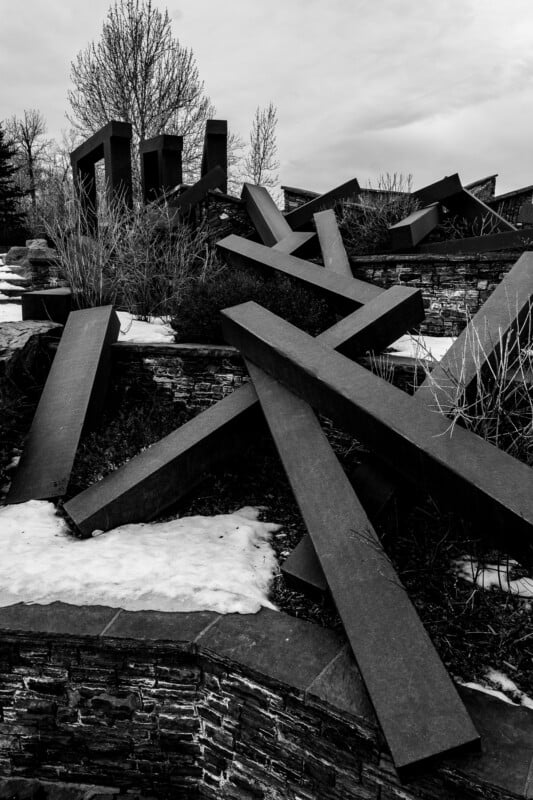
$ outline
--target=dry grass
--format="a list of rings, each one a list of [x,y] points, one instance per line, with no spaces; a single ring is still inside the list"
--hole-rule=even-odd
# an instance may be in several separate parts
[[[128,311],[141,318],[172,315],[182,292],[194,282],[216,274],[221,267],[209,242],[207,228],[203,225],[192,227],[184,221],[176,221],[172,208],[165,201],[147,206],[137,205],[131,210],[121,200],[98,203],[95,220],[85,205],[69,192],[60,208],[62,213],[46,217],[47,234],[57,247],[61,274],[75,293],[79,307],[90,307],[109,303]]]

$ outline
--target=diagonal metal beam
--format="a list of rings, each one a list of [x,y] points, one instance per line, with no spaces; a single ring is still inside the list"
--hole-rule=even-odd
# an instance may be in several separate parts
[[[240,446],[250,438],[250,432],[257,423],[258,403],[253,387],[246,385],[199,415],[192,420],[134,458],[100,482],[90,487],[65,504],[64,509],[83,536],[90,536],[94,529],[106,530],[119,525],[153,518],[178,500],[199,482],[210,468],[224,457],[229,449]],[[424,316],[420,290],[398,286],[380,294],[366,306],[326,331],[320,338],[330,347],[338,347],[351,356],[362,353],[378,331],[382,341],[394,341],[408,325],[416,324]]]
[[[250,302],[223,311],[223,329],[227,340],[251,360],[313,406],[350,430],[371,447],[393,468],[399,469],[422,489],[446,491],[467,514],[490,525],[490,530],[500,535],[506,548],[527,564],[533,564],[533,499],[531,469],[474,434],[456,426],[451,436],[448,419],[425,409],[420,402],[274,315],[254,303]]]
[[[325,575],[352,649],[400,775],[426,760],[466,746],[478,745],[479,737],[453,684],[346,476],[322,430],[315,413],[307,403],[293,394],[248,360],[247,366],[281,460]]]

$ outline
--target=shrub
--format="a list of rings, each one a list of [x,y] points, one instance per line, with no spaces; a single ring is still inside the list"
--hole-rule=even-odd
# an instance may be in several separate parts
[[[339,205],[339,225],[348,256],[353,256],[379,253],[388,251],[390,246],[389,227],[405,218],[418,208],[418,202],[411,194],[412,175],[405,178],[400,174],[380,176],[376,190],[369,184],[369,189],[373,190],[372,194],[364,198],[362,202],[342,201]]]
[[[119,201],[98,203],[95,222],[90,219],[85,204],[71,193],[67,193],[59,214],[46,217],[46,232],[57,248],[60,273],[69,284],[80,308],[111,303],[140,317],[171,315],[182,290],[193,282],[215,274],[221,268],[213,248],[209,243],[205,226],[192,227],[173,218],[172,210],[166,202],[144,206],[139,205],[131,209]]]
[[[505,335],[500,333],[497,349],[498,358],[487,359],[483,343],[484,336],[475,326],[469,325],[466,330],[465,352],[473,357],[476,368],[475,391],[467,398],[460,364],[453,371],[445,370],[447,386],[444,401],[451,425],[460,424],[520,460],[533,466],[533,312],[531,306],[529,312],[521,326]],[[424,364],[431,387],[439,388],[432,377],[428,367]],[[509,307],[510,318],[516,318],[516,312]],[[437,391],[435,391],[436,404],[440,407]]]
[[[180,294],[171,324],[176,333],[176,340],[181,342],[224,343],[219,313],[221,309],[253,300],[266,308],[312,335],[316,335],[335,322],[334,314],[325,302],[315,297],[310,291],[296,285],[287,278],[266,278],[256,274],[225,267],[220,273],[202,280],[189,283]]]

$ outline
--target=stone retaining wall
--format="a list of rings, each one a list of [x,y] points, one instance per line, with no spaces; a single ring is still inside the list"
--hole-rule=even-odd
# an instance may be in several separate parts
[[[520,256],[519,251],[513,252],[472,255],[431,255],[427,254],[362,256],[350,259],[354,277],[388,288],[399,283],[422,289],[426,317],[420,328],[422,333],[435,336],[457,336],[465,326],[468,318],[476,313]]]
[[[47,606],[12,606],[0,610],[0,780],[14,777],[114,787],[122,793],[136,791],[147,797],[221,800],[525,800],[532,797],[533,712],[509,705],[472,690],[460,690],[464,701],[482,737],[483,751],[455,755],[403,782],[398,779],[349,648],[340,634],[265,608],[257,615],[197,613],[127,612],[105,607],[78,607],[57,603]]]

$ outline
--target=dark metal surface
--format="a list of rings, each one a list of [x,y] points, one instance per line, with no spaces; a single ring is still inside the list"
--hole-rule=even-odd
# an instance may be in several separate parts
[[[250,302],[223,311],[223,328],[227,341],[237,347],[244,355],[304,399],[369,445],[386,463],[412,480],[423,491],[430,490],[453,498],[454,504],[480,523],[488,523],[490,532],[499,535],[505,549],[527,564],[533,563],[533,485],[531,469],[477,436],[457,426],[451,432],[449,422],[445,417],[427,410],[419,401],[292,326],[254,303]]]
[[[23,452],[6,500],[8,504],[34,499],[45,499],[63,496],[67,488],[79,441],[84,425],[95,422],[102,409],[110,371],[110,347],[119,334],[119,319],[110,305],[96,308],[73,312],[69,316],[36,411]]]
[[[409,249],[415,246],[439,224],[440,218],[440,207],[438,203],[435,203],[425,208],[417,210],[404,219],[389,228],[391,240],[391,250],[397,250]]]
[[[21,297],[22,315],[22,320],[50,320],[61,324],[65,324],[71,309],[72,299],[72,294],[70,288],[55,288],[57,289],[39,290],[23,293]]]
[[[432,254],[443,254],[472,253],[476,254],[496,251],[531,248],[533,244],[533,232],[529,227],[525,229],[465,238],[448,240],[429,244],[420,244],[417,252]]]
[[[351,197],[360,193],[360,187],[356,177],[345,183],[313,199],[301,206],[286,214],[285,218],[293,230],[297,230],[304,225],[310,223],[315,213],[325,209],[330,208],[339,200]]]
[[[103,158],[105,165],[106,183],[110,199],[122,198],[130,206],[132,202],[131,143],[132,133],[132,127],[130,123],[111,121],[94,134],[71,153],[70,157],[73,174],[74,184],[84,204],[89,219],[96,205],[96,193],[94,164]]]
[[[140,142],[139,146],[141,167],[141,178],[144,202],[154,200],[162,194],[168,192],[177,185],[182,183],[182,164],[181,155],[183,147],[183,136],[163,134]]]
[[[459,217],[464,218],[472,222],[477,221],[484,224],[490,224],[492,232],[516,231],[514,226],[482,201],[462,186],[459,176],[456,172],[455,174],[415,191],[413,195],[424,205],[436,202],[440,202],[453,214]]]
[[[277,449],[326,578],[349,641],[396,766],[399,771],[463,746],[477,744],[479,737],[407,594],[384,551],[366,514],[329,444],[311,407],[253,364],[246,363]]]
[[[315,213],[313,216],[316,227],[325,268],[342,275],[352,277],[352,272],[337,223],[335,214],[333,210],[329,209]]]
[[[327,300],[346,313],[376,297],[384,290],[379,287],[356,279],[332,273],[307,261],[281,253],[273,249],[235,235],[231,235],[217,242],[217,248],[233,266],[245,268],[255,268],[267,272],[273,270],[292,278],[315,290]]]
[[[507,352],[511,369],[513,356],[516,352],[518,331],[526,324],[526,337],[522,332],[522,346],[527,345],[530,332],[527,328],[527,319],[531,313],[533,293],[533,252],[527,252],[521,256],[452,345],[444,356],[421,385],[416,393],[416,398],[429,408],[439,409],[446,413],[451,409],[458,394],[458,387],[464,387],[468,402],[472,402],[478,375],[484,380],[490,368],[499,358],[502,352]]]
[[[204,141],[201,166],[201,177],[205,176],[216,167],[220,167],[226,177],[228,170],[227,148],[228,128],[226,120],[207,120]],[[222,192],[227,193],[227,178],[218,186]]]
[[[151,519],[194,487],[212,465],[225,458],[244,441],[249,439],[251,425],[257,425],[258,408],[256,395],[251,384],[239,389],[142,453],[98,483],[76,496],[65,505],[65,509],[82,534],[88,536],[95,529],[106,530],[117,525]],[[357,352],[357,340],[366,341],[365,329],[381,317],[392,342],[398,335],[398,329],[386,321],[394,305],[389,298],[392,291],[400,305],[406,296],[415,299],[403,310],[415,324],[420,310],[417,300],[417,291],[403,287],[395,287],[387,292],[382,292],[361,321],[357,320],[358,311],[352,315],[352,324],[348,321],[343,327],[335,326],[320,336],[332,346],[345,346],[353,353]]]
[[[106,530],[129,522],[148,521],[176,502],[201,481],[207,470],[239,449],[250,438],[250,432],[258,423],[258,408],[254,388],[247,384],[145,450],[118,469],[65,504],[64,510],[82,534],[89,537],[94,529]]]
[[[273,246],[292,234],[292,230],[265,187],[244,183],[241,196],[245,202],[248,213],[264,245]]]

